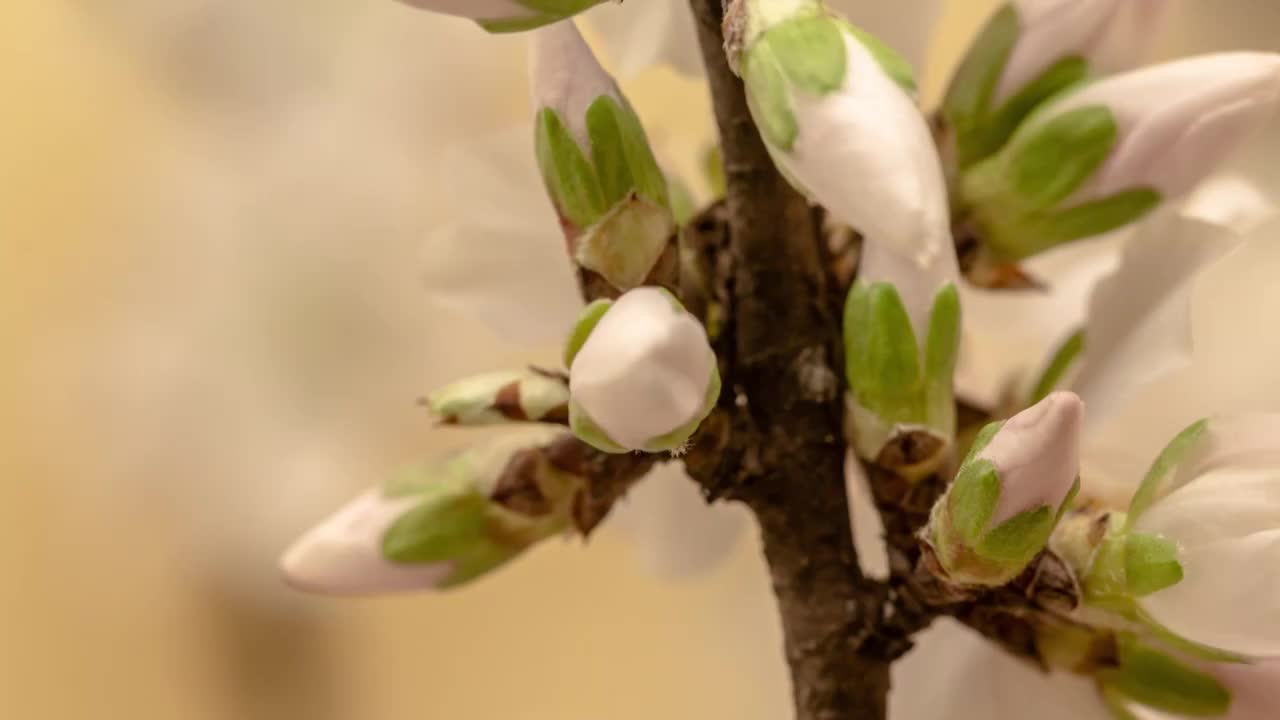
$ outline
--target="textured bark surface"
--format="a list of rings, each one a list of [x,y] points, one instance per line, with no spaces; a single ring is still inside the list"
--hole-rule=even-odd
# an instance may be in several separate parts
[[[746,502],[758,519],[784,631],[798,720],[876,719],[885,717],[889,681],[887,661],[863,654],[864,645],[878,624],[881,602],[879,587],[863,578],[854,549],[845,489],[839,305],[834,306],[819,217],[777,172],[751,119],[740,80],[730,70],[723,50],[721,0],[692,0],[715,109],[725,165],[728,251],[732,259],[730,309],[716,347],[729,370],[724,409],[733,415],[736,471],[701,472],[691,461],[691,473],[710,490]]]

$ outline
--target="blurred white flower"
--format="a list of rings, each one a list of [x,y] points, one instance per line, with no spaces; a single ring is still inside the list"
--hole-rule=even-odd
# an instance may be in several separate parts
[[[606,4],[585,15],[589,24],[602,38],[622,77],[632,76],[655,64],[667,64],[684,73],[701,74],[702,60],[688,0],[636,0],[619,4]],[[900,0],[894,3],[877,2],[873,0],[827,0],[826,5],[882,40],[905,58],[918,71],[923,69],[930,38],[942,7],[942,0]]]

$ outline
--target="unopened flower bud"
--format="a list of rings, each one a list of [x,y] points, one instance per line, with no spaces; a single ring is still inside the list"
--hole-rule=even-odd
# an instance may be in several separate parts
[[[412,6],[434,12],[469,18],[475,21],[489,32],[496,33],[518,32],[532,29],[573,16],[605,1],[601,0],[401,0]]]
[[[912,96],[914,88],[910,66],[879,40],[830,13],[821,3],[799,0],[738,0],[725,21],[729,31],[728,52],[744,81],[750,111],[778,168],[796,188],[827,208],[836,218],[870,238],[924,265],[932,259],[925,253],[950,242],[950,222],[945,184],[931,133]]]
[[[1132,67],[1143,53],[1169,3],[1165,0],[1010,0],[992,17],[967,53],[949,87],[943,110],[953,137],[956,164],[961,171],[999,150],[1026,116],[1048,98],[1090,76],[1105,75]]]
[[[523,370],[495,372],[471,377],[452,383],[433,392],[423,402],[442,423],[460,425],[483,425],[519,422],[567,423],[568,417],[568,405],[569,397],[567,377],[533,368]]]
[[[1084,407],[1079,398],[1069,392],[1056,392],[1007,421],[988,425],[982,430],[947,493],[935,504],[927,534],[937,559],[951,581],[963,585],[1002,585],[1013,579],[1042,551],[1065,508],[1078,487],[1080,430]]]
[[[668,201],[667,181],[652,152],[639,119],[610,76],[604,71],[572,22],[564,22],[536,31],[531,42],[531,78],[535,110],[535,148],[543,181],[559,216],[574,259],[581,267],[600,275],[623,291],[642,284],[663,253],[676,227]]]
[[[328,594],[365,594],[451,587],[463,584],[502,565],[536,543],[571,526],[571,504],[581,482],[552,466],[538,442],[552,436],[525,433],[501,437],[442,460],[407,466],[382,487],[367,491],[299,539],[285,554],[280,565],[287,580],[299,589]]]
[[[856,453],[866,461],[879,463],[899,474],[913,479],[933,471],[948,457],[955,430],[953,379],[960,341],[960,307],[956,284],[957,273],[955,257],[949,247],[930,254],[934,258],[923,266],[867,238],[864,242],[859,274],[847,297],[844,319],[846,373],[849,384],[849,428]],[[910,434],[915,438],[914,446],[925,449],[924,457],[888,459],[886,449],[894,440]],[[919,442],[921,432],[929,436],[934,442]]]
[[[988,251],[1001,260],[1019,260],[1063,243],[1108,232],[1143,217],[1162,202],[1182,197],[1199,183],[1272,114],[1280,93],[1280,54],[1237,52],[1207,55],[1172,62],[1106,79],[1060,96],[1030,116],[1001,151],[967,171],[962,182],[960,205],[968,209]]]
[[[678,450],[683,445],[710,412],[719,397],[720,379],[716,359],[702,326],[668,291],[649,287],[632,290],[614,302],[600,301],[588,307],[571,337],[565,359],[570,371],[570,426],[579,438],[606,452]]]
[[[1227,653],[1260,657],[1280,656],[1280,581],[1271,570],[1280,565],[1280,415],[1245,415],[1200,421],[1183,432],[1159,455],[1133,498],[1127,516],[1111,529],[1085,579],[1086,601],[1134,616],[1185,642]]]

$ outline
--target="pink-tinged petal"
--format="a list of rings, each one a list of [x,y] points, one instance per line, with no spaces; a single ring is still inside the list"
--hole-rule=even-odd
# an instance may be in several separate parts
[[[679,463],[669,463],[657,467],[632,489],[611,514],[607,526],[631,542],[642,565],[658,577],[665,579],[691,579],[705,575],[721,566],[748,534],[752,524],[750,512],[736,503],[708,503],[695,482],[688,477]]]
[[[1012,394],[1020,398],[1025,396],[1053,350],[1067,337],[1083,325],[1090,296],[1097,281],[1115,269],[1119,259],[1121,241],[1130,234],[1126,231],[1084,242],[1068,244],[1030,259],[1022,265],[1029,274],[1045,283],[1046,288],[1014,292],[961,285],[964,331],[956,377],[956,394],[969,402],[982,408],[997,408]]]
[[[294,543],[281,560],[281,569],[288,583],[302,590],[339,595],[356,595],[433,588],[451,573],[449,564],[401,565],[385,559],[382,553],[382,536],[396,519],[420,501],[419,496],[391,499],[384,496],[379,488],[364,493]]]
[[[1035,405],[1007,420],[990,442],[976,457],[990,462],[995,466],[1000,480],[1000,495],[990,521],[989,527],[997,527],[1018,514],[1046,506],[1056,513],[1068,495],[1079,473],[1080,432],[1084,416],[1084,404],[1071,392],[1053,392]]]
[[[503,337],[516,342],[548,344],[561,342],[575,321],[582,305],[557,219],[545,197],[531,148],[532,128],[523,126],[487,136],[471,146],[446,152],[440,162],[441,176],[451,178],[453,221],[428,233],[422,255],[424,280],[429,300],[488,326]]]
[[[1018,14],[1021,31],[997,88],[995,102],[1000,103],[1034,80],[1055,63],[1064,58],[1086,56],[1086,51],[1104,35],[1111,20],[1115,17],[1124,0],[1013,0],[1012,4]]]
[[[949,619],[941,619],[915,638],[916,647],[893,667],[889,714],[892,720],[1026,720],[1033,708],[1035,720],[1105,720],[1109,718],[1092,683],[1085,678],[1065,673],[1045,673],[1005,652],[971,630]]]
[[[1083,364],[1072,386],[1091,408],[1090,428],[1101,427],[1137,390],[1189,363],[1191,356],[1191,302],[1197,273],[1238,246],[1244,238],[1230,230],[1194,219],[1168,214],[1147,223],[1125,247],[1119,268],[1097,285],[1090,302]]]
[[[702,74],[703,64],[692,15],[685,0],[644,0],[619,4],[606,3],[585,15],[586,24],[602,39],[606,56],[612,61],[619,77],[624,79],[633,77],[656,65],[666,64],[683,73],[693,75]]]

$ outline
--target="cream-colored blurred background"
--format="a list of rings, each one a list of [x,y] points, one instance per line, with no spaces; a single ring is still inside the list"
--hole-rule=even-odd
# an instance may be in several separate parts
[[[401,460],[460,440],[432,429],[412,400],[442,380],[538,355],[422,299],[421,238],[451,213],[451,188],[437,165],[443,149],[522,120],[526,112],[521,40],[489,38],[466,23],[413,12],[386,0],[5,0],[0,9],[0,333],[0,718],[395,720],[413,718],[786,718],[789,702],[767,582],[751,538],[743,538],[730,562],[709,573],[677,582],[653,577],[619,532],[607,529],[589,545],[554,543],[462,593],[336,602],[292,594],[276,578],[275,556],[293,536]],[[1163,55],[1226,47],[1280,48],[1280,7],[1271,0],[1222,0],[1213,24],[1181,17],[1161,40]],[[658,71],[627,86],[646,120],[710,124],[699,86]],[[926,77],[932,95],[992,2],[957,0],[948,7]]]

